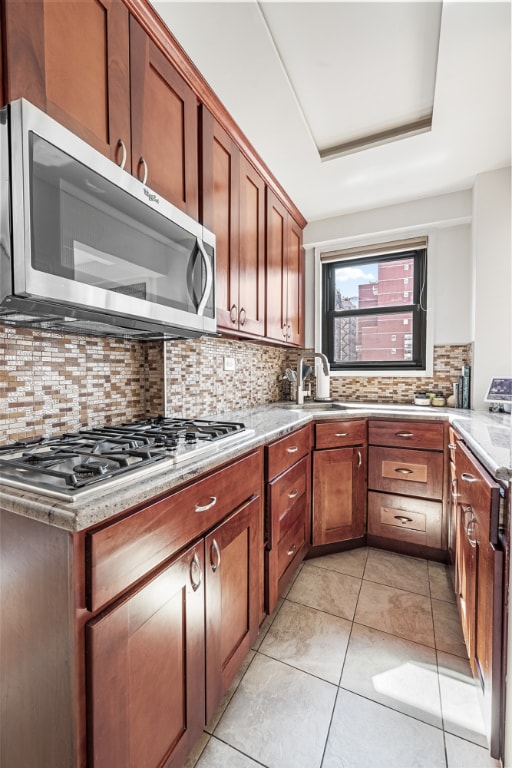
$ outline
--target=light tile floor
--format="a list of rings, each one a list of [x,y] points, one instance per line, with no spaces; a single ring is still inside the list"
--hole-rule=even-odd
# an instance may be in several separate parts
[[[470,672],[448,569],[444,565],[373,549],[364,548],[305,561],[273,615],[264,622],[255,646],[187,762],[186,768],[410,768],[487,768],[499,765],[487,751],[476,686]]]

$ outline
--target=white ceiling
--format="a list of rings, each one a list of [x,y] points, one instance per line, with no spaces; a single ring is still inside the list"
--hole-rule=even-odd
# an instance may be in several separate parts
[[[208,2],[153,0],[155,8],[283,187],[309,221],[471,187],[476,174],[510,165],[511,151],[511,95],[510,2],[443,2],[408,2]],[[431,130],[321,161],[319,151],[429,116],[434,101]]]

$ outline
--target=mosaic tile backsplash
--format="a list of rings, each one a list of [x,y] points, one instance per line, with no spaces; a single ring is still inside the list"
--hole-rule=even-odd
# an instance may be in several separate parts
[[[209,338],[182,341],[141,343],[130,341],[69,335],[0,326],[0,444],[97,426],[136,420],[149,416],[168,415],[200,417],[289,398],[289,384],[282,379],[286,366],[295,368],[299,354],[310,354],[312,350],[291,350],[244,341]],[[376,400],[409,403],[416,390],[433,389],[449,393],[463,363],[470,362],[470,345],[436,346],[434,357],[434,375],[432,379],[404,378],[331,378],[331,396],[340,399]],[[235,371],[224,371],[225,357],[235,360]]]
[[[452,394],[453,386],[461,372],[462,365],[471,364],[472,350],[472,344],[465,345],[438,345],[434,347],[433,366],[433,377],[379,376],[364,377],[332,376],[330,380],[330,395],[333,399],[344,400],[353,400],[363,402],[385,402],[401,404],[412,404],[415,391],[439,391],[444,393],[446,397]],[[295,369],[297,364],[298,354],[290,351],[287,358],[287,365]],[[314,398],[314,377],[312,383],[312,393]]]

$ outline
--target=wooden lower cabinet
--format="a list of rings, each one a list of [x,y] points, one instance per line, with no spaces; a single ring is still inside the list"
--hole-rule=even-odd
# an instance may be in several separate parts
[[[208,722],[257,636],[259,626],[261,529],[260,498],[250,501],[211,532],[206,538],[205,590],[206,652],[206,721]]]
[[[456,508],[456,592],[464,639],[469,659],[475,659],[475,631],[476,609],[477,563],[477,551],[474,541],[468,534],[469,529],[474,523],[471,507],[459,503]]]
[[[183,487],[172,490],[85,531],[71,532],[0,509],[0,584],[13,587],[0,590],[0,712],[1,716],[0,765],[19,768],[180,768],[258,634],[263,596],[263,449],[257,449]]]
[[[498,541],[499,507],[499,486],[487,473],[462,442],[457,441],[455,464],[457,477],[456,554],[457,601],[470,663],[474,677],[481,683],[484,717],[491,755],[500,757],[501,741],[501,697],[503,586],[504,556]]]
[[[368,476],[368,540],[370,544],[391,548],[404,553],[444,559],[446,546],[445,517],[447,482],[445,451],[445,426],[442,422],[398,421],[371,419],[369,423]]]
[[[306,554],[310,543],[311,519],[311,427],[308,425],[274,442],[266,448],[266,510],[265,539],[266,543],[265,560],[265,608],[269,614],[275,609],[279,597],[290,581]]]
[[[88,623],[86,630],[86,650],[88,659],[89,731],[89,765],[99,768],[155,768],[159,766],[181,766],[204,726],[204,591],[202,581],[204,570],[204,542],[200,541],[131,596]]]
[[[368,533],[377,536],[426,546],[437,549],[441,548],[442,513],[442,502],[368,491]]]
[[[312,544],[316,546],[363,537],[366,531],[366,448],[361,446],[313,451],[313,511]]]

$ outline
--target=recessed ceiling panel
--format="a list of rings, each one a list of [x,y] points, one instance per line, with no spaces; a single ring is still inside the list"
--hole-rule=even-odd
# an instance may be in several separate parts
[[[381,143],[430,128],[433,109],[441,20],[442,2],[331,2],[307,3],[265,2],[260,4],[263,16],[314,142],[321,157],[337,156],[345,151],[354,151],[368,144]]]

